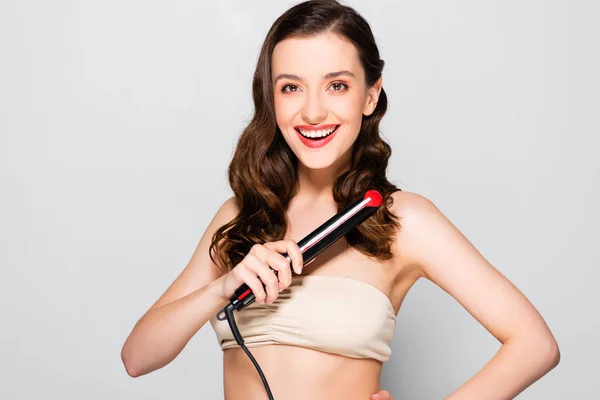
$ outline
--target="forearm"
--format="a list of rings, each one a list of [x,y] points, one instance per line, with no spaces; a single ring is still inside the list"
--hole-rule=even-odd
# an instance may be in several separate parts
[[[121,354],[123,362],[129,375],[134,376],[145,375],[170,363],[183,349],[194,335],[223,307],[227,304],[220,292],[220,278],[210,284],[175,301],[150,311],[140,319],[131,332],[124,345]]]
[[[512,399],[544,375],[558,364],[560,356],[556,343],[552,340],[548,340],[543,344],[535,340],[515,339],[506,341],[492,359],[474,376],[444,400],[468,400],[472,399],[501,400]]]

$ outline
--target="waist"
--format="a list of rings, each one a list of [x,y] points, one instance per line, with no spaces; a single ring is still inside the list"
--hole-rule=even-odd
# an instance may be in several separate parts
[[[275,399],[298,400],[303,399],[326,400],[341,398],[349,400],[366,400],[380,389],[380,378],[382,363],[373,359],[357,359],[300,347],[278,344],[251,348],[249,350],[260,366],[268,382]],[[242,348],[234,348],[223,351],[223,358],[225,400],[263,400],[267,398],[265,388],[256,369]]]

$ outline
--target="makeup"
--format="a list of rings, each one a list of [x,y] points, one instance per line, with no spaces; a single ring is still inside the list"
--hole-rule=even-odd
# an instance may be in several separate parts
[[[326,125],[317,127],[301,126],[295,127],[296,133],[304,145],[310,148],[319,148],[324,146],[330,142],[334,137],[337,133],[341,125]],[[326,132],[333,127],[335,127],[333,131],[325,136],[320,138],[311,138],[307,137],[300,132],[301,129],[305,133],[318,131],[322,132]]]

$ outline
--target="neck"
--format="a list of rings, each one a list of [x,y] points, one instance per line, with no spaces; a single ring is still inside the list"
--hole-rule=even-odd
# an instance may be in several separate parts
[[[338,176],[350,168],[351,156],[351,150],[328,167],[320,169],[310,169],[300,162],[298,162],[298,191],[295,197],[302,199],[321,200],[333,200],[333,185]]]

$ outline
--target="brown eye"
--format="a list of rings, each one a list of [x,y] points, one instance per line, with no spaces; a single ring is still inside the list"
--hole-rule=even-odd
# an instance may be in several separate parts
[[[338,82],[333,82],[331,86],[335,92],[343,92],[347,90],[348,89],[348,85],[344,84],[346,83]]]
[[[284,93],[296,92],[298,89],[297,85],[289,84],[288,85],[284,85],[281,89],[281,92]]]

